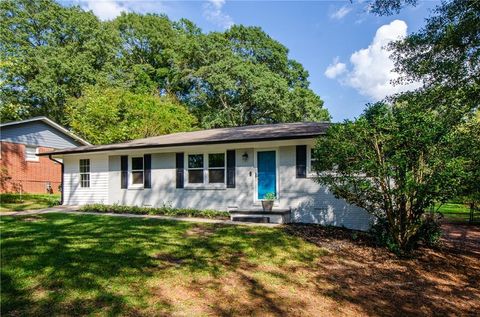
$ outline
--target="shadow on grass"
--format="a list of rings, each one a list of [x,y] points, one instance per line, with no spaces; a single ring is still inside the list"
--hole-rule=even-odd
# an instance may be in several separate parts
[[[50,214],[34,217],[1,217],[1,307],[3,316],[24,316],[81,315],[98,314],[114,316],[151,314],[150,306],[152,294],[147,282],[154,278],[168,276],[169,272],[192,274],[206,274],[216,279],[228,272],[252,269],[260,263],[272,261],[280,265],[287,261],[296,261],[300,263],[311,263],[319,254],[300,252],[304,242],[272,228],[209,225],[146,219],[132,219],[103,216]],[[280,302],[252,277],[245,274],[241,279],[252,295],[260,299],[258,306],[280,315],[290,302]],[[157,298],[162,313],[169,314],[173,304],[166,298]],[[211,308],[216,314],[223,314],[222,309]]]
[[[364,234],[341,229],[298,225],[287,226],[284,230],[272,228],[198,224],[158,220],[87,215],[46,214],[37,216],[1,218],[1,316],[103,315],[110,316],[195,315],[255,315],[259,316],[314,315],[473,315],[478,311],[480,303],[480,230],[471,232],[471,228],[449,227],[443,247],[437,250],[424,249],[413,259],[399,259],[381,248],[375,248]]]
[[[119,248],[123,235],[135,230],[135,224],[118,223],[113,219],[99,218],[94,220],[81,217],[66,217],[59,215],[49,215],[35,222],[28,218],[6,219],[2,217],[3,222],[1,247],[2,255],[2,314],[25,315],[37,316],[65,314],[70,315],[84,315],[99,310],[107,310],[110,314],[129,313],[128,308],[123,299],[108,288],[108,279],[118,277],[129,278],[125,269],[141,272],[152,263],[142,247],[129,244]]]
[[[319,264],[316,280],[317,285],[330,285],[334,287],[326,289],[319,288],[319,292],[333,299],[342,305],[355,305],[368,315],[397,316],[475,316],[480,310],[480,228],[470,227],[461,228],[453,225],[444,229],[445,234],[440,248],[434,249],[421,248],[411,259],[400,259],[382,248],[376,247],[364,234],[341,228],[327,228],[319,226],[293,225],[285,229],[291,234],[307,240],[321,247],[336,251],[330,256],[324,257]]]

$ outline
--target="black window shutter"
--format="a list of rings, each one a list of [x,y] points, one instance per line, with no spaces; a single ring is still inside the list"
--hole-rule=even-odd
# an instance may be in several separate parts
[[[184,153],[176,153],[176,188],[184,188]]]
[[[122,189],[126,189],[128,186],[128,156],[121,156],[121,187]]]
[[[306,178],[306,167],[307,149],[306,145],[297,145],[296,148],[296,178]]]
[[[235,169],[236,171],[235,162],[235,150],[227,150],[227,188],[235,188]]]
[[[151,154],[145,154],[144,157],[144,188],[151,188]]]

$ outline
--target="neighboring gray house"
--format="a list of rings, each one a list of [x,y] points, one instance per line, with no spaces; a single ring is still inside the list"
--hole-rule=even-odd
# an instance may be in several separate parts
[[[286,123],[205,130],[172,134],[135,140],[118,144],[79,147],[42,153],[64,160],[64,203],[69,206],[96,203],[147,206],[169,205],[180,208],[228,210],[236,217],[265,217],[272,222],[300,222],[326,224],[364,230],[369,228],[372,218],[362,209],[348,204],[343,200],[336,198],[312,179],[311,164],[311,150],[315,143],[315,138],[325,133],[330,123]],[[276,196],[273,212],[261,212],[261,201],[268,192]]]
[[[90,145],[90,143],[75,135],[65,128],[45,117],[36,117],[31,119],[9,122],[0,124],[0,192],[54,193],[59,191],[61,186],[61,163],[52,161],[45,157],[40,158],[37,154],[58,149],[70,148],[78,146]]]
[[[55,149],[59,149],[70,148],[78,146],[90,145],[91,144],[74,134],[65,128],[46,117],[42,116],[19,121],[15,121],[3,123],[0,124],[1,140],[2,142],[6,142]]]

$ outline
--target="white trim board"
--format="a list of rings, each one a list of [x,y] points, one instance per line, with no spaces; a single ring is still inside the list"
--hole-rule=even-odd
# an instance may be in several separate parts
[[[304,139],[296,139],[272,141],[250,142],[229,143],[196,145],[192,146],[190,145],[154,148],[156,147],[129,149],[97,151],[92,152],[76,153],[51,155],[55,158],[60,158],[64,156],[72,157],[75,156],[108,155],[136,155],[136,153],[146,153],[150,154],[163,153],[188,152],[191,153],[197,151],[203,152],[208,151],[215,151],[238,150],[251,148],[255,149],[272,148],[277,148],[282,146],[307,145],[315,145],[315,138],[306,138]]]

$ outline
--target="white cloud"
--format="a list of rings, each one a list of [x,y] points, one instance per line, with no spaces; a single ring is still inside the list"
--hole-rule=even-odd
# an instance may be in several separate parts
[[[353,70],[348,74],[347,83],[358,90],[362,94],[377,100],[382,99],[387,96],[420,87],[419,82],[406,85],[393,85],[392,81],[398,78],[399,74],[393,71],[394,63],[390,57],[391,53],[386,46],[391,42],[403,38],[407,35],[407,24],[401,20],[394,20],[389,24],[381,26],[377,31],[372,43],[366,48],[355,52],[350,56],[350,61],[353,66]]]
[[[328,67],[324,75],[330,78],[336,78],[343,73],[339,81],[354,88],[361,94],[368,97],[374,101],[383,99],[387,96],[406,91],[415,89],[420,87],[421,83],[412,83],[404,85],[395,84],[392,82],[399,78],[399,74],[393,71],[394,67],[394,63],[390,57],[391,53],[387,47],[390,42],[403,38],[407,35],[407,24],[401,20],[395,20],[390,23],[382,26],[377,31],[374,38],[368,47],[354,52],[350,57],[351,71],[345,72],[342,66],[338,66],[338,60],[333,61],[337,63]]]
[[[118,16],[123,12],[153,13],[164,13],[169,10],[164,1],[158,0],[153,1],[137,0],[73,0],[73,2],[80,5],[83,9],[91,11],[102,20],[111,20]]]
[[[124,6],[122,2],[114,0],[87,0],[80,2],[80,6],[86,10],[90,10],[102,20],[111,20],[120,15],[122,11],[129,11],[129,9]]]
[[[339,58],[337,57],[336,57],[333,62],[333,63],[328,66],[324,73],[326,77],[333,79],[344,73],[346,70],[346,64],[344,63],[339,62]]]
[[[223,28],[229,28],[234,24],[233,20],[229,15],[224,13],[222,9],[225,3],[225,0],[208,0],[203,6],[203,13],[205,18],[209,21]]]
[[[330,14],[330,18],[339,20],[345,17],[352,9],[350,6],[343,6],[334,12]]]

